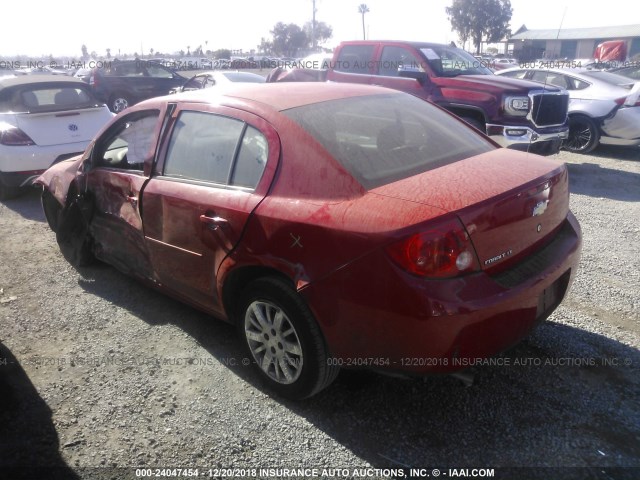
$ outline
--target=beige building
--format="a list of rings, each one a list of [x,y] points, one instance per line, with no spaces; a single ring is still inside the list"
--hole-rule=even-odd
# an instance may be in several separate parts
[[[631,25],[590,28],[528,30],[525,25],[516,31],[508,41],[508,49],[514,57],[522,61],[529,61],[537,59],[581,59],[592,58],[596,47],[601,42],[611,40],[626,40],[629,59],[640,54],[640,24]]]

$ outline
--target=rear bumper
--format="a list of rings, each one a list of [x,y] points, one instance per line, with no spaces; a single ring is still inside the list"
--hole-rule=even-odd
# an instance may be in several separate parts
[[[604,134],[608,137],[612,137],[608,143],[603,137],[602,143],[606,143],[624,145],[640,145],[640,107],[632,106],[634,107],[625,107],[619,108],[614,116],[604,121],[601,128]]]
[[[89,142],[84,141],[75,143],[46,146],[2,146],[0,153],[0,174],[5,182],[13,182],[12,185],[5,183],[8,186],[26,186],[36,177],[52,165],[63,160],[83,153]],[[22,178],[19,185],[14,184]]]
[[[471,361],[495,355],[518,343],[555,309],[567,292],[578,266],[581,247],[581,233],[576,219],[570,213],[560,232],[548,245],[507,271],[493,276],[483,272],[448,280],[426,280],[409,275],[392,264],[382,252],[375,252],[360,259],[320,281],[312,283],[300,291],[317,318],[336,363],[345,367],[367,367],[416,374],[457,371],[466,368]]]
[[[527,150],[528,145],[538,144],[548,142],[558,145],[558,150],[562,141],[568,138],[569,128],[564,126],[555,128],[542,132],[536,131],[526,126],[508,126],[491,124],[487,124],[487,133],[491,139],[495,141],[503,147],[514,148],[520,150]]]
[[[7,187],[25,187],[31,185],[38,176],[42,174],[46,170],[42,169],[43,170],[36,170],[20,172],[0,172],[0,185]]]

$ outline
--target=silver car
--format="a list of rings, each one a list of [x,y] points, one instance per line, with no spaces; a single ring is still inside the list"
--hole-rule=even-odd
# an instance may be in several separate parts
[[[607,144],[633,146],[640,145],[640,83],[629,78],[605,71],[581,69],[512,68],[499,71],[495,74],[530,80],[561,87],[569,92],[570,99],[568,112],[570,129],[568,138],[563,147],[571,152],[588,153],[601,144]]]

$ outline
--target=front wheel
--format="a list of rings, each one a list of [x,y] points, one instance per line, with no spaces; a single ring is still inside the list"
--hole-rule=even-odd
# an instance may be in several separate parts
[[[312,396],[328,386],[335,378],[340,370],[338,366],[330,365],[327,348],[321,332],[311,312],[305,302],[286,281],[275,277],[259,279],[250,284],[243,294],[237,318],[241,339],[250,360],[257,368],[270,389],[285,397],[293,399],[302,399]]]
[[[584,115],[574,115],[569,117],[569,132],[567,140],[564,143],[564,148],[570,152],[579,153],[588,153],[597,147],[599,140],[599,133],[596,123],[590,118]]]
[[[56,240],[63,255],[70,264],[75,267],[83,267],[89,265],[95,261],[92,248],[92,239],[89,232],[89,226],[77,201],[73,200],[60,214],[56,232]]]

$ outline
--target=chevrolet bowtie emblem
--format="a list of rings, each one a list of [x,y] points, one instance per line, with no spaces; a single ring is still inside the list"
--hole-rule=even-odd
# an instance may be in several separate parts
[[[537,203],[533,209],[532,215],[533,217],[542,215],[545,211],[546,211],[549,200],[544,200],[546,201],[541,201]]]

